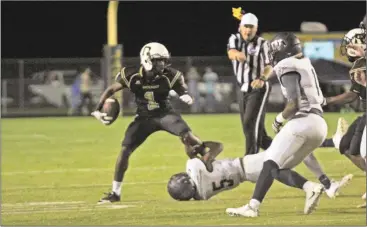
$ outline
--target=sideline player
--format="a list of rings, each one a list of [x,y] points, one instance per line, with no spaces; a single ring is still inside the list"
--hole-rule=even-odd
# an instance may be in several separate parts
[[[137,114],[134,120],[127,128],[122,144],[122,148],[117,160],[115,168],[114,180],[112,184],[112,192],[106,193],[106,196],[100,199],[99,203],[112,202],[116,202],[120,201],[122,184],[125,173],[128,167],[129,156],[153,133],[162,130],[179,137],[185,146],[186,153],[190,157],[201,155],[203,162],[207,164],[208,171],[211,169],[211,154],[215,154],[215,150],[210,153],[206,153],[205,146],[198,137],[193,134],[190,128],[180,115],[174,111],[169,100],[169,91],[174,90],[182,101],[190,105],[194,102],[188,94],[186,85],[184,81],[183,74],[169,65],[170,55],[166,47],[162,44],[153,42],[143,46],[140,53],[141,66],[135,67],[124,67],[116,77],[116,82],[107,88],[102,95],[96,109],[92,114],[97,119],[104,123],[105,114],[100,112],[106,99],[118,91],[125,88],[129,89],[135,96],[135,101],[137,105]],[[220,143],[218,143],[216,149],[220,149]]]

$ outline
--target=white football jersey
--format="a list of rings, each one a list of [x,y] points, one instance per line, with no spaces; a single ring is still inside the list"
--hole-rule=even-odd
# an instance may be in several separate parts
[[[274,70],[277,75],[279,82],[281,77],[281,76],[288,72],[297,72],[301,75],[300,82],[299,87],[300,85],[301,94],[299,110],[303,110],[308,111],[312,108],[316,108],[322,111],[321,105],[323,101],[323,95],[321,90],[319,84],[318,78],[313,66],[312,65],[310,59],[305,57],[300,59],[294,57],[290,57],[280,61],[274,68]],[[285,87],[280,83],[283,95],[287,98],[288,96]]]
[[[206,200],[219,193],[223,191],[232,189],[236,187],[245,180],[244,171],[242,165],[242,158],[231,159],[217,160],[213,162],[213,172],[208,172],[204,164],[201,160],[195,158],[187,161],[186,167],[186,171],[191,178],[194,182],[196,186],[197,192],[196,198]]]

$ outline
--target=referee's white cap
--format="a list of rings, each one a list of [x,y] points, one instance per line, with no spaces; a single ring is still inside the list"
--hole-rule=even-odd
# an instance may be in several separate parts
[[[258,19],[254,14],[250,13],[246,13],[246,14],[242,16],[240,24],[241,26],[245,25],[249,25],[258,26]]]

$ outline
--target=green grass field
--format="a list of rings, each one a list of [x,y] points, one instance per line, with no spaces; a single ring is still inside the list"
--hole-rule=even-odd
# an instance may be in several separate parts
[[[330,199],[324,194],[316,211],[310,215],[303,215],[304,197],[303,191],[287,187],[275,182],[262,205],[259,218],[251,219],[226,216],[225,211],[226,207],[240,206],[248,202],[254,188],[252,183],[244,183],[234,190],[225,192],[207,201],[177,202],[170,198],[166,190],[167,181],[171,175],[185,170],[186,157],[179,139],[164,132],[155,133],[132,155],[129,169],[126,174],[121,203],[101,206],[96,205],[97,200],[106,192],[110,190],[113,177],[114,166],[124,132],[132,118],[128,117],[118,119],[113,125],[106,127],[91,117],[84,118],[56,118],[2,119],[2,163],[1,167],[2,187],[2,225],[207,225],[366,225],[366,211],[355,207],[364,201],[360,198],[365,191],[366,182],[364,173],[352,165],[350,161],[333,149],[320,148],[315,153],[327,173],[334,179],[338,179],[351,172],[355,177],[336,199]],[[216,140],[224,143],[224,151],[218,158],[243,156],[244,150],[244,142],[239,115],[216,115],[184,116],[196,134],[204,140]],[[335,132],[338,114],[327,114],[326,118],[329,128],[329,137]],[[302,164],[296,169],[310,179],[318,181]],[[275,114],[268,114],[266,120],[267,131],[273,136],[271,124]],[[351,123],[357,114],[342,115]]]

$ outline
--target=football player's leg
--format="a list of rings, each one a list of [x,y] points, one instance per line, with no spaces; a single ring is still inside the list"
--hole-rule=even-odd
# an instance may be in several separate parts
[[[340,143],[341,140],[346,133],[348,129],[349,126],[347,121],[343,118],[341,116],[338,120],[337,125],[337,129],[335,133],[332,138],[328,138],[324,140],[320,147],[334,147],[338,149],[339,149]]]
[[[341,139],[339,147],[339,150],[341,154],[345,154],[345,152],[349,149],[351,141],[353,137],[355,131],[360,120],[360,117],[358,117],[349,127],[347,131]]]
[[[294,136],[293,133],[294,122],[290,121],[289,123],[285,125],[283,129],[277,134],[273,140],[272,144],[266,152],[266,157],[264,161],[263,168],[260,174],[256,184],[255,190],[252,197],[252,201],[254,204],[249,203],[257,209],[264,198],[267,192],[270,188],[273,182],[274,178],[271,172],[278,170],[281,165],[301,147],[302,147],[305,141],[303,137]]]
[[[277,163],[283,164],[288,157],[292,155],[303,145],[305,141],[302,137],[298,137],[293,135],[292,126],[293,121],[290,121],[274,138],[272,143],[265,153],[265,156],[262,170],[261,170],[258,178],[256,184],[254,192],[252,198],[249,203],[242,207],[238,208],[229,208],[225,211],[231,215],[240,215],[248,217],[254,217],[258,216],[258,212],[260,205],[264,198],[267,192],[270,188],[275,178],[288,177],[286,172],[287,170],[279,171],[281,165]],[[286,179],[293,187],[297,187],[297,185],[302,185],[308,181],[303,178],[299,179],[295,176],[291,176],[290,175],[291,179]],[[293,180],[295,182],[290,182]],[[289,171],[289,169],[288,172],[294,173]]]
[[[349,143],[349,147],[343,147],[343,154],[349,159],[359,168],[363,171],[365,171],[365,160],[361,157],[360,152],[360,146],[362,138],[363,131],[365,124],[365,119],[364,117],[360,117],[354,122],[355,124],[353,128],[354,130],[349,134],[348,135]],[[342,153],[342,149],[340,152]]]
[[[99,201],[100,203],[109,202],[113,202],[120,201],[121,190],[125,172],[128,168],[129,159],[134,150],[138,148],[146,139],[150,135],[156,131],[155,126],[148,120],[134,120],[129,126],[125,133],[124,139],[122,143],[122,148],[116,162],[115,167],[114,180],[112,184],[112,192],[107,194],[107,196],[103,198]]]
[[[274,139],[270,147],[266,152],[267,154],[263,169],[260,174],[259,179],[256,185],[252,200],[258,207],[264,198],[272,183],[273,179],[281,180],[279,173],[279,169],[290,169],[296,166],[303,161],[304,158],[320,145],[326,136],[327,132],[327,126],[323,119],[316,116],[310,116],[303,118],[290,120]],[[305,182],[303,177],[298,177],[299,188],[303,186]],[[320,121],[317,130],[310,126],[317,125],[318,124],[310,123],[313,121]]]
[[[156,120],[157,122],[158,120],[157,125],[159,125],[159,128],[172,134],[176,136],[179,136],[181,140],[184,144],[186,153],[190,158],[193,158],[197,155],[193,153],[194,147],[194,146],[203,144],[202,143],[202,141],[191,132],[191,130],[187,124],[181,117],[180,115],[176,114],[167,114],[161,118],[157,118]]]
[[[327,177],[318,161],[312,152],[303,160],[303,162],[306,166],[316,177],[322,183],[326,189],[330,188],[331,182],[329,178]]]
[[[212,142],[209,148],[211,152],[205,152],[206,147],[204,143],[196,136],[192,132],[187,123],[183,120],[181,116],[177,114],[169,114],[160,119],[160,128],[172,134],[180,137],[185,147],[186,152],[191,159],[199,154],[202,156],[202,160],[208,169],[208,172],[212,170],[210,163],[214,160],[215,156],[221,152],[223,148],[222,149],[222,144],[218,143]]]
[[[122,182],[124,174],[128,167],[128,161],[130,156],[133,152],[136,149],[153,133],[158,130],[153,123],[149,120],[136,120],[131,123],[125,133],[124,139],[122,143],[122,149],[116,163],[115,175],[114,180]]]
[[[360,156],[360,147],[361,145],[363,132],[365,128],[366,122],[365,117],[361,117],[356,128],[355,129],[353,136],[350,143],[350,146],[347,152],[346,153],[350,155],[356,156]]]

